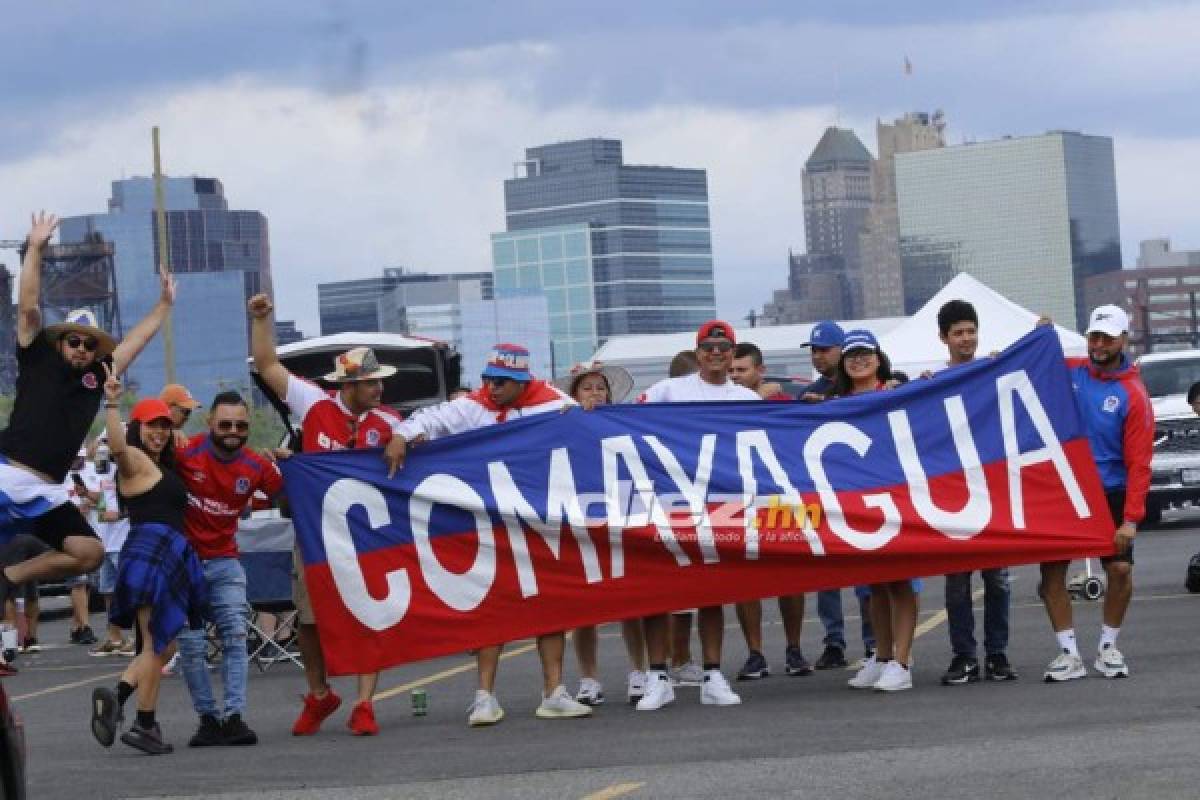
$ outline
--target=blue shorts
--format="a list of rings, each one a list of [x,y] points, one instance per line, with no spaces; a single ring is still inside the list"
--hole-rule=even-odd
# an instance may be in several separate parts
[[[98,576],[97,585],[99,593],[103,595],[108,595],[113,593],[115,589],[117,573],[119,552],[106,552],[100,567],[96,575]]]

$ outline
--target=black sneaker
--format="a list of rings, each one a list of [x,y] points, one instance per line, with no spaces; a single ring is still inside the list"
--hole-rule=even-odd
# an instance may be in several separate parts
[[[759,651],[751,650],[747,659],[737,676],[738,681],[756,680],[768,677],[770,673],[769,668],[764,656]]]
[[[848,663],[845,657],[844,649],[833,645],[827,645],[823,652],[814,665],[816,670],[824,670],[847,667]]]
[[[105,747],[110,747],[114,742],[118,730],[122,721],[122,711],[115,691],[105,687],[97,687],[92,694],[91,721],[91,731],[98,742]]]
[[[988,680],[997,681],[1010,681],[1018,679],[1017,673],[1013,670],[1005,654],[1001,653],[987,655],[985,662],[985,674]]]
[[[98,640],[90,626],[85,624],[77,631],[73,633],[73,643],[81,645],[89,645],[96,644]]]
[[[257,734],[245,724],[240,714],[235,713],[226,718],[222,724],[220,730],[223,744],[233,746],[243,746],[256,745],[258,741]]]
[[[199,726],[188,742],[188,747],[199,747],[218,746],[224,744],[223,729],[221,723],[212,714],[205,714],[200,717]]]
[[[942,686],[960,685],[980,681],[980,668],[976,658],[963,655],[956,655],[941,679]]]
[[[790,676],[806,676],[813,674],[813,666],[804,657],[799,646],[787,646],[785,654],[785,673]]]
[[[169,754],[173,752],[173,746],[163,740],[160,727],[156,721],[150,728],[142,728],[135,722],[129,731],[122,734],[120,738],[122,742],[151,755]]]

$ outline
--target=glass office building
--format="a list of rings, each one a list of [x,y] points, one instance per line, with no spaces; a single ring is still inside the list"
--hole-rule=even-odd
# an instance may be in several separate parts
[[[589,139],[528,148],[514,178],[505,182],[506,232],[492,235],[493,257],[499,296],[503,280],[520,288],[532,288],[534,279],[544,280],[556,347],[555,361],[561,370],[578,359],[585,349],[582,342],[590,337],[590,353],[598,343],[615,334],[672,332],[693,329],[716,315],[706,172],[702,169],[625,165],[620,140]],[[591,323],[584,324],[581,314],[591,313]],[[582,296],[590,289],[590,303]]]
[[[408,304],[452,303],[458,300],[458,284],[462,282],[477,282],[483,299],[491,299],[493,275],[488,272],[460,273],[435,273],[415,272],[402,267],[389,267],[378,277],[322,283],[318,285],[318,308],[322,335],[350,332],[407,332],[403,310]]]
[[[249,330],[246,303],[251,294],[272,288],[267,218],[257,211],[230,211],[220,181],[208,177],[165,178],[164,191],[171,264],[178,283],[178,298],[172,314],[176,376],[205,404],[216,393],[226,389],[245,390],[250,385],[247,364]],[[144,317],[159,300],[157,225],[154,213],[154,180],[138,177],[113,182],[107,213],[63,218],[60,227],[60,241],[65,244],[87,241],[97,235],[112,244],[120,316],[126,331]],[[129,371],[129,382],[143,393],[155,393],[167,381],[162,334],[153,339]]]
[[[1086,322],[1083,291],[1086,277],[1122,268],[1112,139],[1057,130],[1040,136],[1016,137],[895,155],[901,254],[906,314],[915,312],[957,272],[967,272],[1021,305],[1082,329]]]

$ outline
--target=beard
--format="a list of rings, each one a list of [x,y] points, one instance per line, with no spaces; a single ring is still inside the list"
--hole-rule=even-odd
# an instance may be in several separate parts
[[[235,434],[218,434],[214,433],[210,435],[210,439],[214,446],[221,451],[227,454],[232,454],[244,447],[249,437],[240,436]],[[232,447],[228,446],[230,442],[235,443]]]

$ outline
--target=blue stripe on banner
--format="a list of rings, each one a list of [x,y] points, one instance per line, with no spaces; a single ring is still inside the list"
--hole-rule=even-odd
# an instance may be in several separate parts
[[[751,476],[758,496],[788,494],[787,481],[799,493],[814,493],[823,479],[836,491],[862,492],[907,484],[897,442],[908,443],[928,479],[963,472],[961,452],[984,466],[1006,460],[1009,447],[1025,454],[1045,447],[1048,439],[1066,442],[1084,436],[1061,348],[1052,328],[1038,328],[1001,353],[892,390],[816,404],[790,403],[698,403],[613,406],[521,419],[411,448],[406,466],[389,482],[378,450],[299,455],[282,464],[306,563],[325,561],[321,532],[322,499],[334,481],[353,480],[380,489],[390,524],[373,526],[363,505],[353,507],[347,515],[355,549],[360,554],[414,542],[409,497],[420,488],[426,496],[439,481],[456,505],[434,505],[427,527],[430,539],[476,529],[474,511],[498,520],[496,486],[511,483],[536,514],[545,520],[552,459],[569,468],[574,493],[602,497],[615,478],[627,481],[651,480],[656,494],[684,492],[708,471],[707,494],[742,495]],[[603,507],[584,510],[602,516]]]

